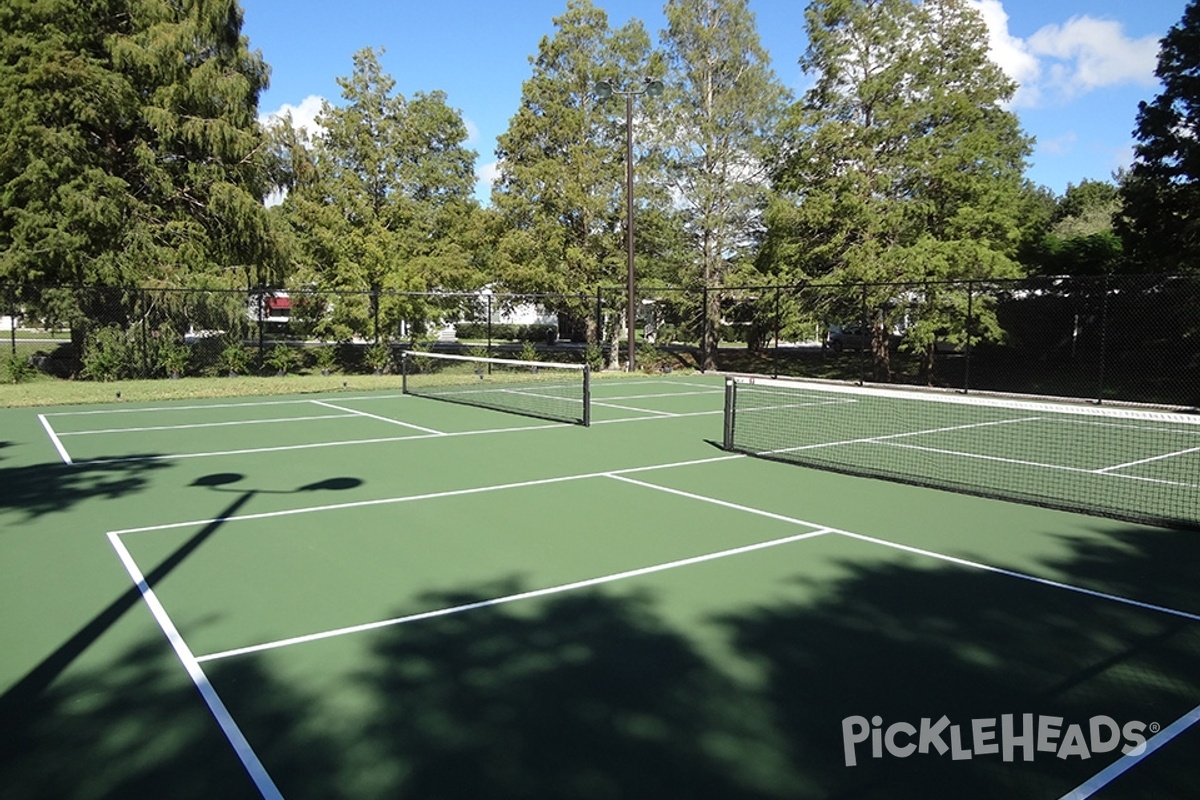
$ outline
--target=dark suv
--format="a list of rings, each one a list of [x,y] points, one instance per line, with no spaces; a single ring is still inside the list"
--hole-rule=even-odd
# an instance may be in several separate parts
[[[841,352],[845,350],[862,350],[870,345],[870,330],[858,325],[831,325],[828,331],[824,345],[834,352]]]

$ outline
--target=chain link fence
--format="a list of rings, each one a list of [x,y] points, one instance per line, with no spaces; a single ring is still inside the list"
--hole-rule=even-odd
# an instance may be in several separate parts
[[[0,326],[8,339],[7,380],[19,380],[33,370],[62,378],[105,380],[307,372],[387,373],[397,368],[399,350],[410,347],[515,357],[580,361],[591,358],[599,367],[605,359],[595,334],[598,296],[497,293],[488,291],[470,293],[360,292],[301,290],[143,289],[107,287],[35,287],[22,289],[0,285]]]
[[[1200,407],[1200,275],[1112,275],[995,281],[707,287],[639,286],[636,299],[635,360],[638,370],[659,371],[682,368],[870,382],[874,381],[1187,407]],[[36,370],[62,378],[105,380],[193,375],[272,374],[301,371],[384,372],[395,369],[397,350],[408,347],[574,362],[588,361],[596,368],[628,368],[627,294],[623,286],[576,294],[448,293],[31,287],[0,286],[0,329],[8,338],[7,380],[18,380]]]
[[[764,286],[640,289],[637,333],[644,353],[637,366],[651,369],[673,365],[728,372],[936,386],[967,391],[978,390],[1193,408],[1200,407],[1200,275],[1112,275],[1034,278],[1006,281],[810,284],[799,286]],[[620,305],[609,300],[604,306],[615,314]]]

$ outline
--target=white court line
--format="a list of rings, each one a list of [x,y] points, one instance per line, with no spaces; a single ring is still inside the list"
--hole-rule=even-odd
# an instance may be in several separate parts
[[[1040,420],[1039,416],[1004,420],[975,423],[882,435],[829,442],[823,442],[759,452],[758,455],[773,455],[855,444],[864,444],[884,443],[892,439],[992,426]]]
[[[61,441],[44,414],[39,414],[38,417],[43,427],[64,463],[71,466],[73,463],[71,458]]]
[[[99,434],[128,433],[164,431],[249,425],[313,421],[318,420],[352,418],[358,415],[351,413],[311,416],[261,419],[255,420],[241,420],[218,422],[120,428],[96,429],[60,433],[59,436],[79,436]]]
[[[230,450],[144,456],[136,456],[89,460],[82,463],[95,464],[124,463],[134,461],[183,459],[238,455],[249,455],[310,449],[368,444],[390,443],[437,438],[495,434],[512,432],[542,430],[556,428],[573,428],[577,426],[566,423],[548,423],[548,424],[430,434],[416,434],[405,436],[399,436],[275,446]]]
[[[1200,622],[1200,614],[1193,613],[1128,598],[1011,570],[894,542],[866,535],[843,530],[836,530],[840,535],[903,551],[928,557],[954,564],[1026,581],[1091,597],[1180,618],[1193,622]]]
[[[607,402],[614,401],[667,398],[696,396],[705,395],[723,395],[723,391],[719,389],[714,389],[706,391],[672,392],[621,396],[599,398]],[[593,388],[593,403],[597,401],[597,396]]]
[[[444,432],[402,421],[336,405],[325,401],[317,400],[311,400],[313,404],[339,411],[346,412],[350,414],[385,422],[392,424],[422,431],[426,433],[440,435],[445,435]]]
[[[604,420],[592,420],[591,425],[611,424],[641,422],[649,420],[654,421],[668,419],[673,419],[703,416],[710,416],[724,413],[722,409],[717,410],[677,413],[659,412],[663,415],[657,416],[645,416],[633,418],[620,418]]]
[[[150,412],[181,411],[287,405],[309,404],[312,399],[293,399],[293,400],[259,401],[189,405],[143,407],[129,407],[109,409],[98,409],[82,411],[49,412],[46,416],[86,416],[112,414],[122,414]],[[344,397],[337,398],[340,402],[391,399],[407,399],[404,394],[378,394],[371,395]]]
[[[779,521],[820,529],[826,532],[840,532],[835,529],[797,518],[776,513],[719,499],[625,477],[623,472],[610,472],[606,477],[643,487],[739,511],[769,518]]]
[[[675,413],[634,407],[612,403],[605,401],[600,401],[593,399],[591,405],[651,415],[655,415],[659,417],[676,417]]]
[[[1017,466],[1023,466],[1138,481],[1140,482],[1200,489],[1200,484],[1194,484],[1144,476],[1116,473],[1108,471],[1133,464],[1121,465],[1100,469],[1092,469],[1045,463],[938,448],[887,441],[876,441],[877,444],[972,459],[1001,462]]]
[[[599,477],[605,477],[742,459],[747,457],[740,453],[706,458],[576,474],[502,484],[421,494],[288,509],[227,517],[188,521],[116,530],[110,533],[117,535],[122,535],[225,523],[265,519],[311,513],[409,502],[560,483]]]
[[[151,613],[215,719],[262,796],[268,800],[283,800],[283,797],[255,752],[209,681],[206,675],[129,552],[115,533],[109,533],[108,538]]]
[[[1102,473],[1106,473],[1113,470],[1117,470],[1140,465],[1196,452],[1200,452],[1200,446],[1188,449],[1151,457],[1103,468],[1095,471]]]
[[[1174,739],[1200,720],[1200,706],[1199,705],[1147,740],[1140,752],[1123,756],[1072,791],[1062,796],[1059,800],[1085,800],[1104,788],[1115,779],[1136,765],[1142,760]]]
[[[554,429],[577,429],[578,425],[564,422],[558,423],[553,422],[545,424],[427,434],[334,441],[216,451],[93,459],[81,463],[93,465],[147,461],[214,457],[238,455],[249,455],[332,447],[401,442],[434,438],[446,438]],[[591,425],[623,423],[722,414],[723,410],[719,410],[675,414],[670,417],[658,416],[648,416],[607,420],[593,420]]]
[[[656,573],[788,544],[831,533],[833,529],[817,529],[795,535],[610,574],[475,602],[335,629],[203,655],[197,658],[198,663],[261,652],[435,618],[491,607],[523,600],[553,595]]]

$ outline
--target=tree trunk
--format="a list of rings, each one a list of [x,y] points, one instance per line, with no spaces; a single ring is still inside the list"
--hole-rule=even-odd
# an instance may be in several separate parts
[[[720,341],[719,332],[721,320],[721,292],[710,289],[707,293],[707,302],[704,311],[704,324],[702,348],[704,354],[702,367],[703,371],[717,370],[717,349]]]
[[[890,361],[890,343],[887,328],[882,313],[876,316],[872,326],[871,345],[873,372],[873,379],[877,382],[889,382],[893,379]]]

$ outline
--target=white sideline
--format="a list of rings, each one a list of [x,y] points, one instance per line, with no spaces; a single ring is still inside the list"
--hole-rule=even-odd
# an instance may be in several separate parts
[[[215,719],[261,794],[267,800],[283,800],[283,797],[258,757],[211,684],[206,675],[127,549],[116,534],[109,533],[108,538],[155,620],[170,644]]]
[[[385,422],[400,426],[418,430],[426,433],[440,435],[445,435],[444,432],[387,417],[381,416],[358,410],[343,407],[325,401],[317,400],[311,400],[313,404],[338,411],[345,412],[351,415],[363,417]]]
[[[1123,756],[1087,781],[1061,797],[1060,800],[1085,800],[1091,797],[1121,775],[1139,763],[1146,757],[1174,739],[1200,720],[1200,707],[1199,705],[1147,740],[1140,752]]]
[[[56,433],[47,419],[45,414],[39,414],[38,417],[43,427],[63,462],[68,465],[72,465],[73,461]]]

